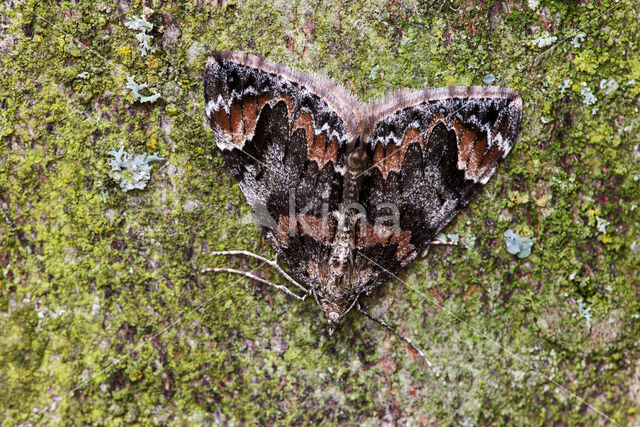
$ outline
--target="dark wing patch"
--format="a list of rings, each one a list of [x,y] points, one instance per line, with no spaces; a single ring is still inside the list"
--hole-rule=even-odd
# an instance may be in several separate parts
[[[309,252],[320,260],[328,258],[334,225],[330,212],[336,211],[341,200],[346,147],[355,127],[354,102],[345,91],[328,83],[320,85],[322,81],[260,58],[232,52],[216,52],[209,61],[204,76],[206,114],[225,162],[238,183],[249,204],[263,227],[269,240],[281,257],[299,277],[309,284],[311,279],[305,261]],[[313,239],[318,225],[312,218],[327,218],[326,228]],[[295,204],[295,213],[303,214],[297,222],[289,219],[291,202]]]
[[[362,182],[360,201],[367,211],[367,220],[372,228],[389,215],[389,208],[380,210],[381,206],[395,205],[399,220],[399,228],[386,242],[359,234],[357,245],[362,265],[377,264],[392,273],[396,273],[411,262],[473,197],[491,177],[499,163],[507,155],[513,144],[521,117],[521,100],[515,93],[507,89],[485,88],[446,88],[441,90],[404,94],[371,106],[372,118],[369,125],[369,143],[367,151],[371,159],[371,166]],[[389,278],[389,273],[380,273],[379,277],[368,286],[375,287]]]

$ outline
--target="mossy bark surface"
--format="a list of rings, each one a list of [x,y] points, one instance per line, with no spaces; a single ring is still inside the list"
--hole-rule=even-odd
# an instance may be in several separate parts
[[[640,392],[640,273],[640,5],[634,1],[427,2],[414,0],[292,1],[151,1],[43,2],[6,0],[0,7],[0,366],[0,418],[5,423],[152,424],[205,422],[417,424],[640,424]],[[201,74],[209,51],[225,48],[254,53],[302,70],[327,74],[367,101],[397,89],[487,84],[511,87],[521,94],[524,105],[520,139],[481,195],[445,230],[461,239],[457,247],[435,247],[404,274],[363,301],[368,308],[412,338],[438,368],[439,378],[415,360],[401,341],[364,317],[351,313],[329,339],[322,314],[313,301],[299,303],[278,292],[236,276],[201,274],[201,268],[224,265],[251,270],[260,265],[244,259],[210,257],[211,250],[242,249],[273,257],[235,182],[228,174],[204,118]],[[111,169],[109,152],[122,147],[131,154],[156,153],[165,160],[154,163],[145,189],[123,192]],[[521,259],[507,251],[504,234],[509,229],[534,241],[531,255]],[[130,77],[149,86],[139,90],[143,96],[161,95],[145,103],[126,87]],[[126,26],[134,16],[144,17],[151,30]],[[283,280],[273,271],[261,266],[254,272],[273,281]]]

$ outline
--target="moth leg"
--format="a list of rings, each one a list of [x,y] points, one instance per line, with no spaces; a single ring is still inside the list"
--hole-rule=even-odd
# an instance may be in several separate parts
[[[234,250],[230,251],[216,251],[209,253],[214,256],[221,255],[242,255],[252,257],[262,261],[266,263],[277,270],[287,281],[293,284],[303,291],[307,295],[311,294],[309,290],[299,283],[289,275],[281,268],[277,262],[277,254],[276,256],[276,260],[273,261],[261,256],[248,251],[240,250]]]
[[[439,376],[432,364],[426,357],[422,351],[408,338],[404,335],[399,332],[394,328],[383,320],[373,315],[362,309],[359,303],[356,306],[357,310],[364,315],[387,329],[395,334],[399,338],[405,342],[412,350],[416,352],[420,359],[424,361],[436,376]]]
[[[294,293],[284,286],[273,283],[267,280],[248,272],[243,271],[230,268],[206,268],[201,270],[202,273],[211,272],[224,272],[242,275],[248,278],[262,283],[277,289],[294,298],[301,301],[305,300],[308,294],[305,293],[302,297]]]

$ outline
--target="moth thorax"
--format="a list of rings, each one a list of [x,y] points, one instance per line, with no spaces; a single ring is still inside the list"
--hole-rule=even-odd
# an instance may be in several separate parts
[[[360,173],[366,168],[368,160],[368,156],[363,147],[360,146],[350,153],[347,159],[347,165],[349,170],[353,172]]]
[[[368,161],[368,157],[365,151],[362,147],[357,147],[347,158],[347,170],[344,177],[343,203],[348,204],[357,202],[362,180],[362,174],[366,169]]]

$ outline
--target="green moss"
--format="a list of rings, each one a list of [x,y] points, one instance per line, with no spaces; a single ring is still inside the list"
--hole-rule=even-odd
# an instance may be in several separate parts
[[[270,423],[378,423],[382,418],[409,423],[591,424],[604,421],[586,402],[621,424],[638,424],[639,259],[629,246],[640,239],[637,204],[640,199],[637,107],[640,82],[635,47],[639,42],[638,7],[630,2],[576,4],[552,0],[534,11],[522,4],[426,7],[418,1],[264,2],[231,0],[223,7],[191,2],[132,2],[128,11],[107,3],[22,1],[15,9],[0,8],[6,27],[0,53],[0,208],[0,317],[4,332],[0,347],[0,396],[0,414],[7,423],[73,421],[88,423],[249,422]],[[486,190],[446,231],[476,238],[474,247],[435,248],[403,276],[364,300],[366,306],[415,339],[442,373],[437,379],[415,362],[397,339],[367,320],[350,314],[333,339],[326,336],[323,318],[312,300],[298,305],[279,293],[232,276],[199,274],[202,267],[226,264],[249,269],[258,265],[241,259],[210,257],[211,250],[244,249],[273,256],[259,229],[245,221],[251,212],[225,167],[203,120],[201,73],[209,50],[224,48],[255,52],[305,71],[324,71],[367,101],[403,87],[480,84],[488,72],[496,76],[495,84],[518,89],[525,105],[520,139]],[[108,151],[123,146],[132,152],[155,151],[167,161],[154,167],[147,189],[124,194],[108,176]],[[134,32],[123,26],[128,16],[143,14],[145,6],[154,11],[147,17],[157,52],[141,57]],[[523,261],[507,253],[503,233],[510,228],[535,240],[532,254]],[[153,104],[134,103],[124,81],[131,74],[163,95]],[[559,40],[547,51],[529,43],[545,31]],[[601,80],[612,79],[620,86],[610,94],[600,89]],[[587,85],[599,100],[586,106],[581,90]],[[597,230],[596,216],[610,221],[605,235]],[[578,47],[570,43],[578,29],[586,34]],[[590,323],[579,311],[579,302],[590,307]],[[280,281],[274,272],[262,267],[256,273]]]

